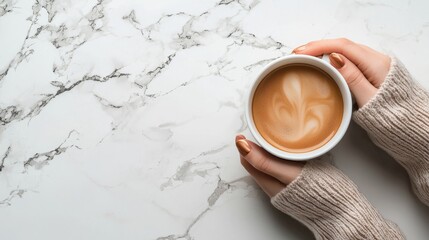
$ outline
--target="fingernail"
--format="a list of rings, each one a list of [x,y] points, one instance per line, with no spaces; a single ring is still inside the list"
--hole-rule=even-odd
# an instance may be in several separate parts
[[[236,136],[236,141],[241,139],[245,139],[246,138],[242,135],[240,134]]]
[[[301,45],[303,46],[300,46],[296,48],[292,51],[294,53],[302,51],[306,49],[306,45]]]
[[[342,68],[343,67],[345,63],[344,61],[339,54],[335,53],[331,53],[329,56],[330,61],[333,66],[338,69]]]
[[[236,145],[238,150],[242,156],[246,156],[251,150],[251,147],[250,146],[245,139],[241,139],[237,141],[236,140]]]

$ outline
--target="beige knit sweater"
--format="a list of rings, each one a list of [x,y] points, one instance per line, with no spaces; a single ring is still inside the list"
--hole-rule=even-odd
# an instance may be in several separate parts
[[[405,239],[397,226],[382,217],[379,213],[358,190],[351,180],[340,171],[328,163],[316,160],[307,163],[299,177],[271,199],[272,204],[281,211],[290,215],[304,224],[311,229],[317,239],[339,239],[343,240],[352,239]],[[391,68],[385,80],[374,97],[365,105],[353,114],[353,118],[361,127],[365,129],[374,143],[388,153],[405,168],[409,175],[414,192],[423,203],[429,206],[429,93],[416,83],[402,64],[397,59],[392,58]]]

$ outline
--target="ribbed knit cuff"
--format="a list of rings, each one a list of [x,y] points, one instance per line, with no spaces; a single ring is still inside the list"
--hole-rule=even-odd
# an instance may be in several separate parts
[[[369,102],[353,114],[353,119],[363,128],[368,132],[368,134],[375,144],[384,150],[399,162],[407,171],[410,177],[414,191],[421,201],[429,206],[429,94],[426,90],[413,80],[410,74],[398,59],[392,58],[391,66],[387,76],[377,93]]]
[[[293,217],[308,227],[314,234],[317,239],[327,239],[331,240],[338,239],[344,240],[353,239],[387,239],[392,240],[404,238],[397,226],[393,223],[386,220],[374,209],[362,194],[360,194],[353,182],[340,171],[328,163],[318,160],[314,160],[307,163],[299,177],[271,199],[271,203],[279,210]]]

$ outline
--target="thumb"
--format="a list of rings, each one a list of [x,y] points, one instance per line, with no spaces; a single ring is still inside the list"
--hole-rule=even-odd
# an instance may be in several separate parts
[[[345,79],[351,91],[355,97],[359,108],[366,104],[372,97],[376,94],[377,90],[365,77],[361,71],[359,70],[357,66],[344,56],[340,54],[336,53],[330,53],[329,58],[332,66],[333,66],[340,72]]]
[[[248,140],[244,139],[236,139],[236,144],[242,158],[243,159],[248,162],[251,166],[257,170],[273,177],[286,185],[293,181],[300,174],[303,167],[303,163],[284,160],[278,158],[270,154],[256,144]]]

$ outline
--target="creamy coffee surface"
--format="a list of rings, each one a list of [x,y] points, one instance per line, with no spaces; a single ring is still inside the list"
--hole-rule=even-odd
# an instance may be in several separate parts
[[[256,127],[265,140],[275,147],[283,151],[299,153],[311,151],[321,147],[333,137],[341,124],[343,111],[343,105],[342,96],[338,87],[334,80],[326,73],[313,67],[306,65],[291,65],[275,70],[262,80],[255,91],[252,104],[252,114]]]

